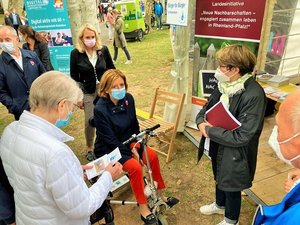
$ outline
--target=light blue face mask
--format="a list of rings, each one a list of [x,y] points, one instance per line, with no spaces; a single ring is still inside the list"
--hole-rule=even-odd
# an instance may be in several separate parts
[[[59,120],[58,118],[55,124],[56,127],[60,128],[68,125],[72,114],[72,112],[71,110],[68,114],[67,118],[63,120],[59,118]]]
[[[112,97],[117,100],[120,100],[124,98],[126,94],[126,90],[125,87],[121,89],[112,89]]]

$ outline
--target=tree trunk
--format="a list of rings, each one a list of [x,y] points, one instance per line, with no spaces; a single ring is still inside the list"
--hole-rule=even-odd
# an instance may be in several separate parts
[[[80,27],[86,23],[89,23],[96,27],[96,28],[100,34],[100,29],[99,22],[97,19],[97,8],[96,1],[92,0],[80,0],[82,1],[74,0],[67,0],[68,9],[70,24],[73,39],[75,45],[77,42],[77,35],[80,28]]]

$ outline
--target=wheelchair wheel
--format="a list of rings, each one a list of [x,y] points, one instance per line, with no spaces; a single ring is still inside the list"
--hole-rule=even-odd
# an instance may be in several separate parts
[[[165,215],[159,214],[157,216],[158,221],[158,225],[168,225],[168,223],[165,217],[163,216]]]

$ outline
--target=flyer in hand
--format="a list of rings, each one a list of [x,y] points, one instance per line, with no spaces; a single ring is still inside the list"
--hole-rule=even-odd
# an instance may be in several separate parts
[[[211,108],[206,112],[206,121],[208,122],[215,127],[219,127],[223,128],[227,130],[234,130],[240,127],[242,125],[241,124],[231,113],[227,108],[222,101],[220,101],[217,103]]]
[[[111,153],[103,155],[103,156],[87,164],[88,165],[93,165],[93,168],[86,170],[87,177],[89,180],[95,177],[100,175],[104,172],[104,168],[111,162],[114,164],[115,163],[120,159],[121,159],[121,155],[119,149],[119,148],[114,149]]]

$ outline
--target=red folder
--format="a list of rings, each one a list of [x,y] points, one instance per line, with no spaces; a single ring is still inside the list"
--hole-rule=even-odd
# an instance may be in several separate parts
[[[219,127],[223,128],[227,130],[234,130],[240,127],[242,125],[241,124],[231,113],[227,108],[222,101],[220,101],[217,103],[211,108],[206,112],[206,121],[208,122],[215,127]]]

